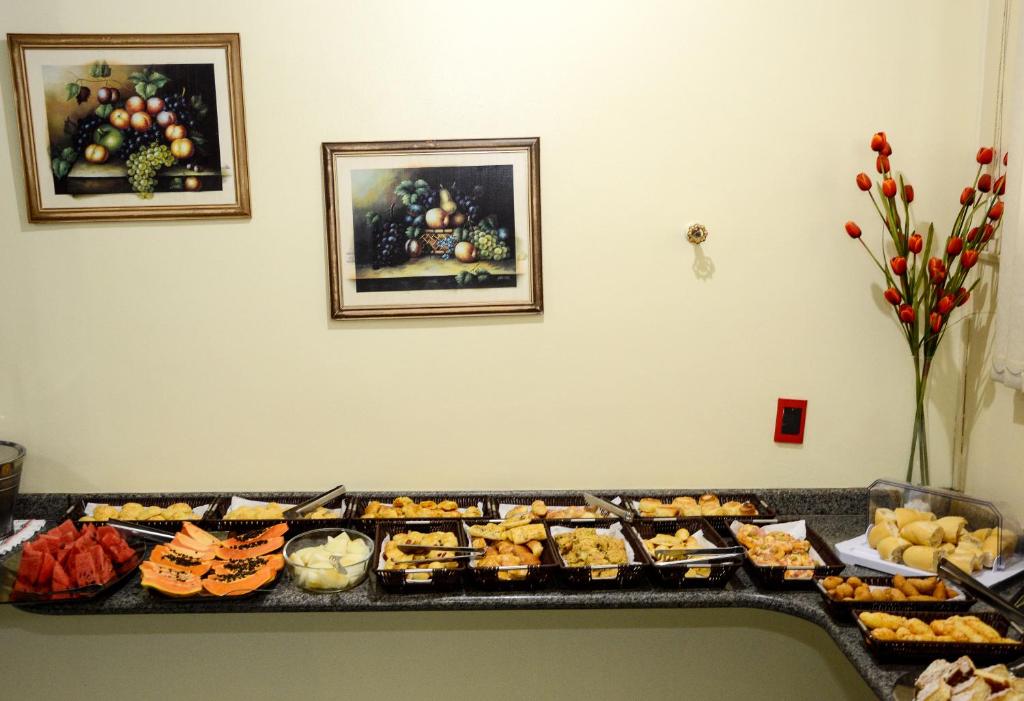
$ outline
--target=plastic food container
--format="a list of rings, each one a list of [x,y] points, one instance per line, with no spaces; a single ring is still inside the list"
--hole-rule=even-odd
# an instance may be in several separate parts
[[[316,593],[332,593],[344,591],[354,588],[366,579],[370,562],[374,553],[374,543],[372,539],[357,531],[339,528],[324,528],[305,532],[293,537],[285,544],[283,552],[292,580],[299,588]],[[304,565],[295,558],[296,553],[305,548],[327,545],[329,538],[334,538],[345,534],[351,541],[360,541],[366,546],[366,555],[357,557],[350,556],[339,562]]]

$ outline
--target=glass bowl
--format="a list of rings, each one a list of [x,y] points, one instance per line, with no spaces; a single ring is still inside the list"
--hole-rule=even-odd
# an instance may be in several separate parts
[[[374,543],[371,538],[354,530],[339,528],[323,528],[302,533],[293,537],[285,544],[283,552],[293,582],[301,589],[316,593],[332,593],[344,591],[354,588],[365,580],[374,551]],[[323,561],[307,564],[296,554],[305,549],[326,545],[329,538],[333,538],[344,534],[352,541],[360,541],[366,546],[366,556],[356,555],[346,557],[343,564],[337,561],[333,564]]]

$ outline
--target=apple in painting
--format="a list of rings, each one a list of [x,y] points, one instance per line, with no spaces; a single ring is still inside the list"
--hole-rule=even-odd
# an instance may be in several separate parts
[[[133,129],[137,131],[145,131],[151,128],[152,124],[152,117],[145,112],[140,111],[132,114],[130,118],[130,124]]]
[[[151,116],[155,116],[164,110],[165,103],[162,98],[154,96],[149,98],[146,102],[146,110]]]
[[[166,128],[164,134],[166,139],[170,142],[172,142],[176,140],[185,138],[187,134],[187,131],[183,125],[177,124],[172,124]]]
[[[109,153],[106,147],[100,144],[96,144],[94,143],[87,146],[84,153],[84,157],[88,162],[97,164],[105,162],[108,159]]]
[[[126,100],[125,105],[125,109],[131,114],[143,111],[146,106],[146,104],[142,97],[137,95],[133,95]]]
[[[194,151],[193,142],[189,139],[183,138],[181,139],[177,139],[171,142],[170,149],[172,155],[175,158],[180,160],[190,158]]]
[[[131,114],[126,109],[115,109],[110,114],[108,118],[109,123],[116,128],[121,129],[129,127]]]

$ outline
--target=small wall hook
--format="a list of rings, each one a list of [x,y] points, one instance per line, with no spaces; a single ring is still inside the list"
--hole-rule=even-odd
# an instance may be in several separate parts
[[[693,223],[688,227],[686,235],[689,242],[693,244],[698,245],[702,243],[707,239],[708,233],[707,227],[699,223]]]

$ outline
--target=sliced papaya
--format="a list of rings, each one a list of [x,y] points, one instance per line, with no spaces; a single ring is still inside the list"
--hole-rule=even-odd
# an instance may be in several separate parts
[[[142,576],[141,583],[143,587],[153,589],[169,596],[178,597],[185,597],[197,595],[204,590],[200,577],[186,571],[161,565],[147,560],[140,565]]]
[[[269,565],[265,564],[254,569],[245,568],[235,572],[209,573],[202,581],[202,587],[210,594],[216,596],[239,596],[251,593],[260,587],[272,581],[278,573]]]
[[[288,525],[285,523],[277,523],[267,528],[255,530],[240,534],[228,539],[221,541],[220,545],[230,547],[234,547],[258,540],[264,540],[283,536],[288,530]]]
[[[169,545],[182,549],[205,553],[212,552],[217,547],[216,544],[207,543],[197,540],[192,537],[179,531]]]
[[[279,553],[242,559],[224,560],[217,560],[212,563],[211,572],[218,574],[229,574],[249,571],[252,572],[263,567],[268,567],[274,572],[280,571],[284,565],[283,555]]]
[[[221,545],[220,539],[191,522],[185,521],[180,532],[198,542],[203,543],[209,546]]]
[[[172,545],[157,545],[153,549],[148,561],[171,568],[182,570],[200,576],[210,569],[214,556],[213,552],[204,552],[191,550]]]
[[[215,551],[217,557],[224,560],[245,559],[268,554],[284,546],[284,537],[272,537],[264,539],[253,540],[235,545],[217,547]]]

